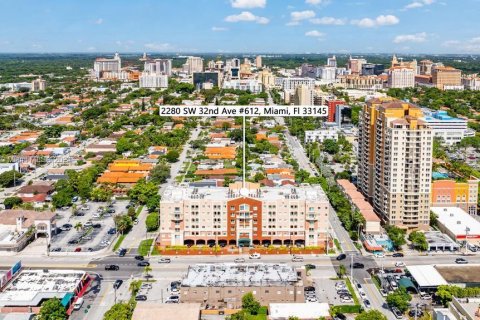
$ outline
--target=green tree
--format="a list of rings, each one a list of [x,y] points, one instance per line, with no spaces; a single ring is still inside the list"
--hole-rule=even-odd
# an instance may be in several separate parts
[[[114,305],[104,314],[104,320],[131,320],[133,313],[134,306],[130,303],[118,303]]]
[[[415,248],[422,251],[426,251],[428,248],[428,243],[424,233],[419,231],[415,231],[411,233],[410,232],[409,239]]]
[[[247,292],[242,298],[242,308],[251,314],[254,315],[258,314],[258,312],[260,308],[260,304],[255,298],[252,292]]]
[[[138,280],[134,280],[133,282],[132,280],[129,286],[129,291],[131,292],[132,296],[135,296],[137,294],[141,287],[142,283],[142,281]]]
[[[379,311],[377,310],[372,310],[365,312],[361,313],[355,317],[355,320],[387,320],[387,317]]]
[[[339,152],[339,145],[335,140],[331,139],[325,139],[323,142],[323,150],[328,153],[333,155]]]
[[[42,303],[40,311],[38,315],[38,319],[41,320],[60,320],[67,319],[67,315],[65,307],[61,304],[61,301],[57,298],[54,298],[47,300]]]
[[[13,196],[15,197],[11,197],[5,198],[4,203],[4,205],[6,209],[11,209],[20,205],[21,203],[22,205],[23,200],[19,197]]]
[[[140,179],[137,183],[133,188],[128,191],[128,196],[133,200],[141,204],[146,205],[149,211],[154,211],[159,206],[160,198],[158,194],[158,188],[156,184],[150,181],[148,182],[144,179]]]
[[[311,176],[310,175],[309,172],[303,169],[301,169],[295,173],[295,180],[300,183],[302,183],[307,179]]]
[[[446,307],[451,300],[452,302],[453,296],[453,294],[445,287],[447,286],[440,286],[437,290],[436,294],[435,295],[441,304],[445,306]]]
[[[150,173],[150,181],[158,185],[159,184],[165,183],[170,176],[170,167],[169,165],[164,163],[160,163],[154,167]]]
[[[74,227],[75,228],[77,232],[81,230],[83,228],[83,224],[81,222],[77,222]]]
[[[393,226],[389,226],[385,228],[389,237],[392,241],[395,248],[398,249],[402,246],[406,244],[405,235],[406,235],[406,231],[397,227]]]
[[[21,173],[14,171],[16,170],[10,170],[12,171],[7,171],[1,174],[0,175],[0,186],[3,187],[10,187],[14,185],[14,181],[16,184],[20,178],[22,178],[23,175]]]
[[[339,278],[343,278],[343,275],[344,277],[346,273],[346,269],[345,265],[341,264],[339,266],[339,270],[338,274]]]
[[[159,225],[159,220],[158,213],[156,212],[151,212],[147,217],[145,221],[147,231],[150,232],[156,231],[158,229]]]
[[[388,294],[386,298],[387,304],[391,307],[395,307],[399,309],[402,313],[408,310],[410,302],[412,299],[411,295],[407,292],[405,288],[402,287],[397,289],[392,293]]]
[[[116,229],[122,234],[130,229],[133,225],[133,223],[131,217],[127,215],[116,215],[115,217],[114,215],[115,226],[116,224]]]
[[[72,194],[66,190],[60,190],[52,196],[52,203],[54,207],[58,208],[66,206],[69,206],[72,202]]]
[[[152,267],[150,266],[145,266],[144,269],[145,276],[149,276],[149,274],[152,270]]]
[[[101,202],[106,202],[110,200],[113,194],[113,192],[109,189],[102,187],[96,187],[91,190],[90,196],[91,200]]]
[[[171,163],[177,162],[179,157],[180,156],[178,151],[174,150],[169,150],[165,156],[166,160]]]

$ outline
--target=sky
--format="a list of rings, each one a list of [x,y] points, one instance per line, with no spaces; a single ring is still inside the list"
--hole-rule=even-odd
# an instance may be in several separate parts
[[[196,53],[394,53],[469,53],[480,54],[480,0],[0,0],[0,53],[99,52]]]

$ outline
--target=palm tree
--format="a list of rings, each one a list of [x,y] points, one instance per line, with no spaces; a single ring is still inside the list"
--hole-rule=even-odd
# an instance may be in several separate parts
[[[83,226],[81,222],[77,222],[74,227],[75,228],[77,232],[81,229],[82,229]]]
[[[152,267],[150,266],[146,266],[144,268],[144,272],[146,277],[150,274],[148,273],[152,271]]]
[[[71,208],[72,217],[73,216],[74,216],[76,212],[77,206],[76,204],[73,204]]]
[[[142,282],[139,280],[132,280],[129,287],[129,291],[130,291],[132,295],[136,295],[137,293],[140,289]]]

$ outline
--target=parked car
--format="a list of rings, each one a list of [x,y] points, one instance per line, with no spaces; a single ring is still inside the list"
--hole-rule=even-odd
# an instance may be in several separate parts
[[[111,265],[105,265],[105,270],[108,271],[117,271],[119,270],[119,266],[117,265],[113,265],[113,264]]]
[[[60,252],[62,249],[59,247],[57,247],[50,250],[52,252]]]
[[[93,226],[93,222],[92,221],[88,221],[84,223],[83,226],[85,227],[89,227]]]
[[[316,266],[312,264],[306,264],[305,267],[307,269],[316,269]]]
[[[422,317],[423,315],[423,311],[422,311],[418,309],[412,309],[414,310],[410,310],[409,313],[408,313],[410,317]]]
[[[357,263],[353,263],[352,267],[355,269],[362,269],[364,268],[364,264],[356,262]]]
[[[245,261],[245,259],[243,258],[238,258],[234,259],[234,262],[237,263],[244,263]]]
[[[141,261],[137,263],[137,266],[141,267],[150,266],[150,263],[147,261]]]
[[[145,295],[138,295],[135,297],[135,301],[145,301],[147,300],[147,296]]]
[[[171,263],[171,259],[169,258],[160,258],[158,262],[161,263]]]
[[[397,319],[403,319],[403,316],[399,309],[395,307],[392,307],[391,310],[394,315]]]
[[[74,252],[81,252],[82,251],[81,247],[76,247],[78,248],[75,248]]]
[[[395,267],[405,267],[405,263],[401,261],[399,261],[395,263]]]
[[[179,303],[179,301],[180,297],[177,295],[173,295],[171,296],[167,299],[166,303]],[[168,302],[169,301],[171,302]]]
[[[93,224],[92,227],[97,229],[102,227],[103,226],[99,223],[95,223],[97,224]]]
[[[367,299],[363,300],[363,301],[366,308],[371,308],[371,304],[369,300]]]
[[[142,283],[142,284],[140,288],[140,289],[147,290],[145,289],[150,289],[152,288],[152,284],[148,283]]]
[[[382,252],[377,252],[379,253],[375,253],[374,256],[377,258],[384,258],[385,256],[386,255]]]
[[[115,288],[113,289],[117,289],[123,284],[123,280],[119,279],[115,281],[113,287]]]
[[[134,257],[134,259],[140,261],[144,261],[144,256],[140,255],[138,255]]]
[[[108,234],[111,234],[112,235],[116,233],[116,228],[110,228],[108,232]]]
[[[72,224],[66,223],[67,224],[63,224],[62,227],[63,228],[71,228],[74,226]]]
[[[404,257],[404,254],[400,252],[396,252],[392,254],[392,257]]]
[[[304,287],[304,291],[307,292],[311,292],[311,291],[315,292],[315,287],[311,286],[306,286],[308,287]]]
[[[118,253],[119,257],[124,257],[126,255],[127,251],[127,249],[120,249],[119,254]]]
[[[337,259],[338,261],[346,259],[346,254],[342,254],[344,253],[341,254],[336,257],[336,261]]]
[[[334,320],[347,320],[347,318],[344,314],[338,313],[334,318]]]
[[[301,256],[295,256],[292,258],[292,262],[303,262],[304,260],[305,259]]]

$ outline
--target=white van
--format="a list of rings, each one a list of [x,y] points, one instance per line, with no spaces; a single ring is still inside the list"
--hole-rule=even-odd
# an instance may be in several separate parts
[[[81,297],[79,298],[75,301],[73,309],[76,310],[82,309],[81,308],[84,302],[84,299]]]

